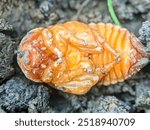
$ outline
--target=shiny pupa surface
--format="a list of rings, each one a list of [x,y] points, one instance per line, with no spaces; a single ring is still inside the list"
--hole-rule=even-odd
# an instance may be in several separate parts
[[[123,81],[137,72],[144,66],[149,62],[144,46],[140,42],[133,34],[129,33],[126,29],[112,24],[106,23],[96,23],[98,24],[93,23],[87,24],[80,22],[74,21],[63,23],[50,26],[47,28],[42,28],[42,27],[31,30],[22,40],[19,46],[17,56],[17,60],[20,67],[24,73],[26,77],[36,82],[42,82],[46,83],[55,88],[69,93],[81,95],[86,93],[95,85],[108,85]]]

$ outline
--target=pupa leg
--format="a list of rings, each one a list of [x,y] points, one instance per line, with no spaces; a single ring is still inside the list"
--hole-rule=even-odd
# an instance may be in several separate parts
[[[72,44],[78,47],[81,47],[79,48],[85,51],[95,52],[100,53],[101,53],[101,52],[103,48],[107,50],[113,54],[116,58],[116,61],[117,63],[120,62],[120,54],[116,51],[107,43],[105,39],[99,36],[98,36],[97,32],[93,31],[93,32],[97,38],[99,43],[100,43],[102,44],[98,44],[96,41],[93,45],[94,45],[93,48],[90,48],[87,42],[81,39],[74,37],[76,36],[70,35],[70,36],[68,41]]]
[[[97,38],[97,39],[102,47],[103,48],[107,50],[112,53],[115,57],[116,58],[116,62],[119,63],[121,59],[120,58],[120,54],[115,50],[107,43],[105,38],[101,37],[100,34],[99,34],[95,31],[93,29],[93,32]]]
[[[107,75],[108,71],[109,73],[110,71],[114,66],[116,64],[117,64],[116,60],[115,60],[111,62],[100,67],[101,68],[96,68],[96,74],[98,74],[101,78]]]
[[[118,63],[119,63],[121,59],[120,58],[120,54],[116,51],[106,42],[103,43],[104,48],[110,52],[115,56],[117,64]]]
[[[94,70],[93,66],[91,62],[85,58],[84,58],[80,64],[79,63],[79,68],[75,70],[69,71],[65,73],[64,72],[62,79],[60,76],[59,81],[61,81],[57,84],[56,85],[58,89],[62,89],[63,91],[75,94],[83,94],[89,91],[89,89],[93,86],[99,81],[99,77],[98,74],[93,74]],[[66,79],[68,80],[65,80]]]
[[[45,45],[49,52],[51,52],[56,55],[57,55],[58,58],[56,62],[55,63],[55,67],[56,67],[60,64],[62,63],[62,52],[57,48],[56,47],[53,43],[53,39],[52,35],[49,31],[48,29],[44,29],[42,33],[42,37]]]
[[[94,74],[84,74],[86,75],[82,75],[77,77],[73,80],[72,81],[60,84],[56,84],[57,89],[59,89],[65,92],[71,93],[73,94],[77,94],[79,95],[87,93],[91,88],[93,86],[99,81],[99,76]]]
[[[70,37],[68,39],[66,38],[70,44],[71,44],[84,51],[85,52],[89,52],[94,53],[92,52],[96,53],[95,52],[99,53],[103,50],[102,49],[98,43],[97,42],[89,43],[89,42],[82,39],[80,39],[71,34],[70,33]]]

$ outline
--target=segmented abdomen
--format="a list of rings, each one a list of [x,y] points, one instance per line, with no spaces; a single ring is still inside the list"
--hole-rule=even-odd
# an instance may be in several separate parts
[[[93,29],[95,29],[99,32],[100,36],[102,36],[112,48],[113,49],[117,51],[120,55],[121,57],[121,61],[112,68],[100,82],[99,84],[109,85],[110,84],[114,84],[118,82],[122,81],[130,76],[128,73],[128,71],[130,67],[130,63],[129,54],[131,49],[130,36],[129,32],[125,29],[118,26],[117,26],[110,24],[98,23],[100,24],[91,25]],[[100,67],[104,65],[106,65],[112,62],[115,58],[113,54],[109,52],[105,49],[103,49],[105,50],[101,53],[95,58],[96,62],[95,61],[96,66]]]

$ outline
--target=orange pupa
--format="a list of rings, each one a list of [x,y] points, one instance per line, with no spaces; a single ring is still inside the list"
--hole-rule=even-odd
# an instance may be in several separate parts
[[[18,49],[17,60],[20,67],[24,73],[26,77],[36,82],[43,82],[48,84],[53,87],[66,92],[79,95],[87,93],[93,85],[108,85],[123,81],[134,74],[138,71],[149,62],[147,54],[144,47],[140,42],[134,35],[130,33],[124,28],[108,23],[107,24],[101,23],[94,24],[96,23],[85,24],[81,22],[74,21],[70,21],[63,24],[58,24],[50,26],[47,28],[42,28],[42,27],[31,30],[22,40],[20,44]]]

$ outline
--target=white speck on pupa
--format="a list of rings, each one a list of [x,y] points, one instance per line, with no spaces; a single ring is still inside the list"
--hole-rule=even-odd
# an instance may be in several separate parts
[[[95,50],[97,51],[101,51],[103,49],[101,47],[97,47]]]
[[[56,67],[60,64],[62,63],[62,55],[61,51],[60,51],[56,48],[54,48],[54,50],[57,55],[59,59],[55,62],[54,66]]]
[[[42,47],[41,50],[46,50],[46,47]]]
[[[41,68],[43,69],[47,67],[46,66],[45,64],[41,64]]]
[[[23,61],[25,64],[29,64],[30,63],[30,59],[28,58],[29,54],[29,51],[24,51],[23,60]]]
[[[36,70],[34,68],[32,71],[33,74],[36,74]]]
[[[93,76],[93,79],[96,83],[99,79],[99,76]]]
[[[37,40],[33,40],[32,43],[33,44],[37,44],[39,42]]]

